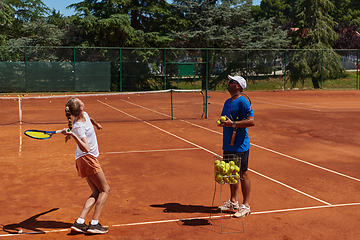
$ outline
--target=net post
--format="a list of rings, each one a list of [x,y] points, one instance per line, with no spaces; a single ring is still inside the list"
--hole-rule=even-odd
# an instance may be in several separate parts
[[[21,103],[21,99],[19,96],[18,100],[19,104],[19,122],[21,126],[22,123],[22,116]]]

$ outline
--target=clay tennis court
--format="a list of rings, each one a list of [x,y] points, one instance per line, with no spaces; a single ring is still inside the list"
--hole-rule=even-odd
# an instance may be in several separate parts
[[[276,92],[246,92],[251,98],[255,116],[255,126],[248,129],[252,146],[250,150],[249,170],[252,186],[250,199],[252,214],[244,218],[244,232],[222,234],[220,213],[216,209],[220,202],[220,185],[216,186],[215,202],[212,208],[215,185],[213,174],[214,154],[221,154],[222,129],[216,126],[224,101],[230,96],[227,92],[210,92],[208,119],[202,118],[202,98],[200,93],[182,93],[174,97],[174,120],[171,121],[170,94],[99,95],[91,97],[87,95],[79,97],[85,104],[85,110],[104,127],[97,134],[100,151],[99,159],[111,188],[110,195],[99,222],[110,229],[106,235],[91,236],[92,239],[319,239],[358,239],[360,218],[360,170],[359,159],[360,135],[358,122],[360,118],[360,91],[280,91]],[[37,140],[25,137],[23,132],[28,129],[56,130],[67,127],[64,112],[64,106],[69,96],[46,99],[42,96],[31,100],[21,96],[21,125],[19,121],[19,99],[1,99],[0,107],[2,140],[0,195],[0,239],[86,239],[90,237],[83,234],[72,234],[69,228],[77,218],[85,201],[91,192],[85,181],[77,176],[74,160],[75,142],[71,141],[65,144],[63,135],[55,135],[49,140]],[[223,214],[223,231],[229,232],[242,231],[242,219],[228,217],[228,213]],[[223,185],[222,190],[222,200],[227,200],[229,196],[228,185]],[[91,212],[86,221],[91,221]],[[24,234],[17,234],[20,229]]]

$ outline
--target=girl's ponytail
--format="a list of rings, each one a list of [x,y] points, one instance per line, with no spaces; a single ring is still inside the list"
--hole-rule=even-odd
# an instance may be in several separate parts
[[[68,106],[66,104],[65,110],[65,114],[68,120],[68,127],[71,131],[72,129],[72,122],[70,110]],[[67,142],[71,137],[72,136],[68,135],[65,138],[65,142]]]
[[[80,105],[79,101],[75,98],[70,98],[72,99],[69,99],[65,106],[65,114],[68,120],[68,127],[71,131],[73,127],[72,122],[71,116],[75,116],[75,117],[79,115],[80,113]],[[66,142],[72,137],[69,135],[67,135],[65,139],[65,143]]]

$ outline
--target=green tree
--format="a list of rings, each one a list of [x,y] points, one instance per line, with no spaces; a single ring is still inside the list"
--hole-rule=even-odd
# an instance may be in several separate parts
[[[172,7],[164,0],[141,1],[139,0],[115,0],[103,1],[85,0],[81,2],[67,7],[75,8],[78,14],[73,20],[76,27],[74,29],[77,33],[77,38],[89,45],[102,46],[153,47],[167,47],[171,39],[165,35],[171,29],[177,29],[181,24],[176,14],[172,11]]]
[[[57,26],[47,23],[44,18],[43,20],[32,21],[28,23],[27,22],[23,24],[23,30],[22,32],[23,36],[19,38],[15,38],[7,40],[6,45],[11,46],[61,46],[63,42],[64,38],[64,31],[60,30]]]
[[[2,0],[0,0],[0,42],[0,46],[4,44],[7,37],[7,33],[6,33],[11,27],[14,20],[13,13],[14,15],[14,10],[5,2]]]
[[[0,40],[4,45],[6,40],[19,38],[24,36],[23,27],[24,23],[28,23],[42,19],[47,14],[49,9],[45,6],[41,0],[1,0],[0,5],[3,11],[0,11],[0,21],[7,21],[0,24],[1,35]]]
[[[355,26],[360,27],[360,8],[359,1],[357,0],[341,0],[343,1],[330,0],[335,6],[335,7],[331,12],[331,14],[337,21],[340,25],[344,25]]]
[[[274,22],[279,25],[283,25],[287,22],[292,22],[297,11],[297,8],[299,0],[262,0],[260,4],[260,6],[253,6],[252,9],[252,14],[253,18],[257,21],[263,18],[267,19],[274,18]]]
[[[344,73],[344,69],[341,66],[340,57],[331,47],[338,37],[336,33],[333,29],[335,23],[329,13],[335,6],[328,0],[302,0],[299,6],[301,10],[297,16],[299,29],[295,34],[292,48],[301,50],[294,52],[289,63],[290,79],[293,85],[300,80],[304,81],[304,78],[311,77],[314,88],[320,88],[321,81],[326,79],[339,77]]]
[[[173,37],[185,47],[220,48],[240,48],[245,46],[243,42],[248,32],[244,32],[251,18],[250,12],[251,10],[251,1],[245,0],[226,0],[222,1],[210,0],[175,0],[174,5],[178,12],[181,12],[186,20],[186,24],[182,30],[173,31]]]
[[[48,13],[50,9],[40,0],[3,0],[13,9],[14,13],[14,16],[19,20],[27,22],[34,21],[35,21],[46,16]]]

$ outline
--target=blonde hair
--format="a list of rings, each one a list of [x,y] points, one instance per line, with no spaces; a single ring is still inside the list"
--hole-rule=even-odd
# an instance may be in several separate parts
[[[72,120],[71,116],[73,116],[75,117],[79,115],[81,111],[80,110],[80,104],[78,100],[79,99],[74,98],[70,98],[72,99],[69,99],[65,106],[65,114],[68,120],[68,127],[71,131],[73,126],[72,124]],[[68,135],[65,138],[65,142],[67,142],[71,137],[72,136]]]

